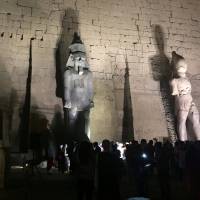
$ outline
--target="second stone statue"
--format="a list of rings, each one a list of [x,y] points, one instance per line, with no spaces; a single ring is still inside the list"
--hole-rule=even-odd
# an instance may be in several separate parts
[[[174,76],[170,83],[171,85],[172,91],[172,95],[175,96],[175,112],[177,119],[177,129],[179,138],[181,141],[185,141],[189,139],[189,138],[193,138],[196,140],[200,140],[200,132],[199,113],[197,107],[194,102],[191,93],[192,89],[190,80],[189,79],[186,75],[187,69],[187,64],[184,58],[176,53],[177,52],[172,52],[172,64],[174,71]],[[191,129],[193,130],[189,131],[188,132],[188,128],[187,124],[190,123],[192,128]]]

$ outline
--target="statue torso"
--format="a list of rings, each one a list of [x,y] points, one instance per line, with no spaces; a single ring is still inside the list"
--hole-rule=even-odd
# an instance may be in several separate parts
[[[86,71],[81,75],[74,71],[75,70],[70,70],[65,72],[65,75],[68,76],[68,83],[65,83],[69,86],[68,88],[70,91],[70,96],[72,108],[74,108],[76,107],[78,111],[81,111],[87,109],[90,105],[91,101],[91,97],[90,95],[91,93],[89,85],[92,80],[92,73],[89,71],[88,70]]]
[[[188,78],[179,78],[175,79],[179,95],[181,96],[184,95],[191,94],[191,84]]]
[[[182,110],[189,111],[190,108],[193,100],[191,94],[191,84],[188,78],[175,78],[177,79],[173,79],[173,89],[177,90],[177,95],[175,97],[176,113],[178,110]]]

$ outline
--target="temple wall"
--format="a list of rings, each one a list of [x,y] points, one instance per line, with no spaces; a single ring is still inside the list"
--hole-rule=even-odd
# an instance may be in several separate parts
[[[94,75],[95,97],[94,101],[95,105],[91,113],[91,139],[100,141],[105,138],[121,141],[123,125],[124,107],[124,99],[125,67],[129,68],[129,87],[125,90],[130,90],[131,102],[131,109],[133,113],[133,125],[136,139],[168,136],[166,121],[160,90],[160,80],[155,78],[154,65],[161,67],[167,63],[173,50],[184,56],[189,64],[189,71],[194,87],[195,100],[200,104],[199,82],[200,64],[200,0],[81,0],[0,0],[0,100],[1,109],[8,114],[7,118],[13,123],[9,124],[11,143],[17,139],[17,130],[19,123],[19,115],[24,99],[29,62],[29,50],[30,38],[34,37],[33,43],[32,82],[32,109],[48,119],[50,123],[55,116],[56,111],[62,112],[62,102],[60,95],[58,66],[66,63],[67,46],[71,43],[73,31],[79,32],[86,47],[89,62]]]

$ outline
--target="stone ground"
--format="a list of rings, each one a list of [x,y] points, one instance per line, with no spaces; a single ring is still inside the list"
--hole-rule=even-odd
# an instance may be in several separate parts
[[[16,170],[11,173],[8,182],[8,187],[4,190],[0,190],[0,200],[19,200],[17,199],[24,200],[57,200],[61,199],[74,200],[76,199],[76,183],[74,177],[68,174],[63,175],[55,171],[49,176],[44,170],[40,170],[40,173],[37,173],[33,176],[28,175],[22,170]],[[183,183],[173,180],[172,183],[172,200],[189,200],[188,196],[186,192],[186,188],[184,188]],[[135,189],[134,184],[130,184],[127,177],[124,177],[122,183],[122,192],[123,200],[127,199],[127,198],[135,196]],[[149,197],[153,200],[161,200],[160,196],[159,187],[158,183],[155,177],[151,177],[149,181]]]

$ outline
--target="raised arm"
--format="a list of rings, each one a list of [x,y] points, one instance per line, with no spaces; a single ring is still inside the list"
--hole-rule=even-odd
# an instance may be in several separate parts
[[[93,98],[94,94],[93,87],[93,77],[92,72],[89,72],[87,80],[88,94],[88,96],[90,100],[92,105],[90,106],[93,106]]]
[[[71,108],[71,75],[70,70],[66,70],[64,73],[64,107],[67,108]]]

